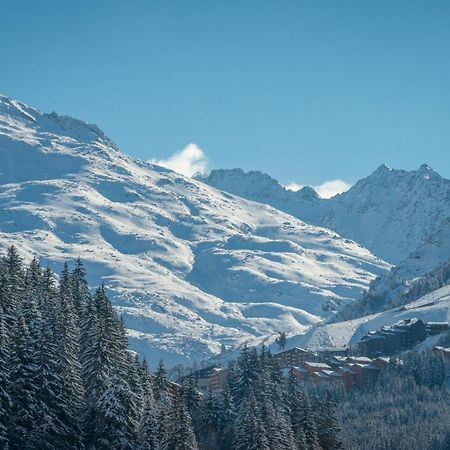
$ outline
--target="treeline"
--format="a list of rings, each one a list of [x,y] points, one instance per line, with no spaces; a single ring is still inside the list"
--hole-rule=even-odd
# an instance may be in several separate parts
[[[160,393],[161,386],[155,384],[144,362],[138,361],[128,349],[128,343],[124,325],[117,316],[101,285],[92,296],[88,288],[82,263],[78,260],[72,272],[65,264],[58,282],[50,269],[43,269],[35,258],[26,268],[15,248],[11,247],[0,261],[0,448],[12,450],[82,449],[109,450],[113,449],[166,450],[196,449],[197,445],[181,389],[171,391],[170,398]]]
[[[450,284],[450,261],[447,261],[425,274],[413,280],[403,280],[401,285],[395,286],[390,285],[385,287],[380,287],[376,280],[372,282],[370,288],[364,295],[360,301],[352,303],[347,306],[332,319],[332,322],[344,321],[402,306],[417,300],[425,295]],[[399,290],[401,288],[399,294],[393,297],[389,295],[389,289]],[[392,271],[393,275],[398,269],[393,267]]]

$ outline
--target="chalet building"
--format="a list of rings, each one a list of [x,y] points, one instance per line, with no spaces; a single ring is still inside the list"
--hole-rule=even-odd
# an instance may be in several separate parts
[[[301,379],[307,379],[309,375],[309,373],[306,369],[302,367],[295,366],[290,369],[290,371],[294,377]]]
[[[298,378],[305,379],[310,379],[312,374],[317,373],[323,370],[331,370],[331,368],[328,364],[316,362],[309,361],[305,361],[299,366],[295,366],[291,368],[292,374]]]
[[[371,364],[373,360],[371,358],[364,356],[350,356],[352,357],[347,357],[346,360],[347,363],[362,364]]]
[[[444,363],[445,369],[447,376],[449,376],[450,374],[450,348],[448,348],[440,346],[437,346],[433,348],[432,352],[437,355],[440,355],[442,358]]]
[[[274,361],[276,361],[282,369],[291,368],[297,366],[301,366],[305,360],[313,361],[317,361],[317,355],[314,353],[304,349],[297,347],[277,353],[273,357]]]
[[[310,378],[313,383],[317,385],[330,384],[343,384],[343,379],[340,373],[336,372],[332,370],[320,370],[322,371],[312,373]]]
[[[420,319],[412,318],[403,320],[391,326],[386,326],[377,331],[372,331],[366,334],[357,345],[359,353],[371,357],[390,355],[413,348],[416,344],[426,339],[426,328],[424,322]]]
[[[352,389],[356,386],[356,376],[355,372],[351,370],[352,369],[346,366],[342,366],[342,367],[337,368],[336,372],[340,374],[344,385],[349,392]]]
[[[373,360],[371,364],[381,370],[386,368],[388,365],[390,361],[390,359],[386,357],[378,357]]]
[[[227,383],[228,375],[228,369],[220,365],[217,365],[204,368],[192,373],[190,376],[194,378],[197,384],[198,389],[202,394],[206,395],[210,392],[213,393],[217,393],[224,389]]]
[[[324,363],[307,361],[308,362],[304,362],[302,367],[310,374],[324,370],[331,370],[331,368],[328,364]]]
[[[327,360],[327,364],[329,364],[333,369],[340,366],[344,365],[347,361],[348,356],[333,356]]]
[[[445,333],[449,331],[449,326],[448,322],[428,322],[425,327],[427,336],[430,336]]]

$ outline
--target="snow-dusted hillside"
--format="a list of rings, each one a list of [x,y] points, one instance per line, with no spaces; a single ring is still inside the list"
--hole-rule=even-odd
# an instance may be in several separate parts
[[[204,180],[209,184],[219,189],[256,201],[268,204],[310,223],[326,227],[361,244],[383,259],[393,264],[397,264],[416,251],[419,245],[424,244],[438,233],[444,221],[450,217],[450,180],[445,179],[425,164],[415,171],[395,170],[383,165],[368,177],[359,181],[348,191],[329,199],[322,199],[310,188],[304,188],[296,192],[285,189],[278,182],[267,175],[256,172],[245,173],[241,170],[215,170]]]
[[[386,325],[392,325],[401,320],[417,317],[421,319],[425,322],[438,321],[450,321],[450,285],[448,285],[422,297],[422,298],[403,307],[394,309],[380,313],[366,316],[347,321],[323,325],[312,328],[306,333],[288,339],[287,348],[298,346],[312,349],[327,348],[344,348],[357,342],[369,331],[374,331],[379,329]]]
[[[373,312],[377,312],[407,303],[411,301],[410,297],[418,292],[424,294],[423,290],[430,291],[449,282],[446,272],[450,261],[450,218],[443,221],[437,232],[423,243],[413,252],[390,271],[373,282],[367,294],[356,304],[350,305],[335,316],[334,321],[356,317]]]
[[[163,168],[126,156],[96,127],[71,118],[41,112],[5,97],[0,97],[0,243],[3,248],[14,242],[28,258],[36,254],[57,269],[64,260],[81,256],[87,267],[92,285],[104,280],[112,289],[115,304],[122,314],[129,328],[132,347],[153,360],[163,357],[168,364],[206,358],[219,351],[221,344],[230,347],[246,341],[255,341],[282,328],[291,333],[301,332],[329,315],[341,305],[359,298],[375,275],[385,272],[388,265],[357,244],[325,229],[311,226],[273,208],[238,198]]]

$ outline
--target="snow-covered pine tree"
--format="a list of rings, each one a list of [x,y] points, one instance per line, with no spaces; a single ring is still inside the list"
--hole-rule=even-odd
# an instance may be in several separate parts
[[[312,410],[310,402],[308,398],[303,391],[299,391],[299,402],[298,407],[299,419],[299,423],[304,439],[305,446],[305,450],[314,450],[319,448],[319,443],[317,431],[316,417]]]
[[[198,447],[195,435],[193,431],[191,419],[184,398],[182,390],[178,390],[174,395],[170,412],[169,429],[165,434],[162,444],[162,450],[198,450]]]
[[[9,423],[9,444],[11,449],[18,450],[31,448],[35,448],[34,435],[33,435],[36,425],[36,413],[38,409],[37,399],[36,374],[36,367],[32,353],[32,349],[31,340],[23,316],[19,314],[16,320],[15,332],[11,340],[10,379],[10,393],[12,401],[11,413]]]
[[[12,404],[9,392],[10,388],[9,375],[9,369],[10,347],[9,337],[7,331],[4,314],[1,304],[0,307],[0,449],[9,449],[9,441],[7,433]]]
[[[251,391],[246,393],[246,395],[239,404],[238,411],[234,425],[234,437],[232,447],[233,450],[271,450],[265,427],[261,418],[261,413],[254,393]]]
[[[143,402],[138,430],[139,440],[142,450],[159,450],[160,446],[158,436],[158,422],[156,405],[153,394],[152,382],[147,363],[144,359],[139,365],[138,375],[140,379],[142,390],[142,402]]]
[[[58,369],[58,374],[61,381],[60,401],[61,405],[60,411],[61,415],[60,420],[67,425],[67,438],[74,449],[81,446],[82,439],[81,426],[81,414],[84,408],[84,394],[81,375],[79,339],[80,334],[78,326],[78,318],[74,306],[73,297],[72,282],[69,270],[65,263],[60,279],[58,297],[56,304],[56,309],[52,319],[55,338],[57,346],[56,353],[56,361]]]
[[[258,402],[261,410],[261,416],[267,435],[267,439],[271,450],[291,450],[295,449],[295,444],[291,424],[284,403],[284,397],[283,390],[284,384],[281,372],[275,364],[272,364],[272,359],[271,355],[263,345],[260,352],[259,375],[258,383],[254,388],[257,395]]]
[[[328,392],[326,396],[319,404],[319,412],[317,415],[317,432],[320,446],[325,450],[338,450],[343,448],[342,442],[340,434],[341,431],[339,427],[335,412],[335,408],[331,400],[331,396]]]
[[[61,393],[64,388],[64,384],[59,375],[59,368],[57,362],[57,346],[52,322],[49,318],[52,312],[47,311],[43,315],[42,327],[40,335],[39,344],[36,350],[36,366],[35,378],[37,407],[34,419],[35,420],[34,441],[37,448],[75,448],[70,437],[70,429],[63,420],[64,418],[64,405],[61,401]]]
[[[286,403],[288,408],[290,420],[295,442],[300,450],[306,448],[306,438],[302,422],[304,407],[303,402],[304,396],[300,394],[300,387],[298,379],[293,374],[290,370],[287,383],[286,396]]]
[[[220,425],[220,420],[221,410],[220,399],[216,396],[212,395],[211,390],[208,394],[206,399],[201,404],[200,426],[197,432],[197,440],[199,444],[199,447],[205,450],[220,449],[221,447],[219,442],[219,438],[221,434]]]
[[[238,406],[242,400],[246,397],[247,393],[253,392],[253,388],[257,381],[260,375],[258,354],[256,348],[249,348],[246,344],[241,351],[236,365],[231,374],[232,378],[230,387],[233,395],[233,401]]]
[[[158,427],[158,439],[163,450],[169,439],[169,435],[171,428],[171,417],[173,394],[170,389],[168,375],[162,360],[161,359],[153,381],[153,391],[156,404]]]
[[[195,432],[199,429],[201,425],[200,408],[201,397],[195,380],[191,375],[187,377],[183,378],[181,385],[181,393],[183,397],[189,413],[191,417],[193,426]]]
[[[96,291],[93,301],[88,304],[84,321],[82,337],[82,350],[83,376],[87,399],[86,430],[86,440],[88,448],[103,449],[111,448],[132,449],[137,445],[136,400],[127,380],[128,366],[129,361],[126,335],[123,325],[115,313],[102,285]],[[87,324],[91,324],[92,328],[88,328]]]
[[[220,445],[224,448],[230,448],[233,438],[233,432],[234,434],[233,426],[235,422],[236,418],[236,410],[230,388],[228,383],[224,389],[221,393],[219,397],[219,421],[220,441]]]
[[[167,371],[162,360],[160,360],[158,368],[155,374],[154,381],[153,385],[154,397],[157,402],[161,401],[162,397],[170,396],[169,389],[169,383]]]
[[[86,271],[80,257],[76,260],[75,267],[71,274],[71,279],[73,302],[75,310],[80,320],[91,296],[90,292],[86,278]]]
[[[0,265],[0,304],[2,305],[5,317],[7,328],[12,330],[15,327],[18,313],[25,275],[22,266],[22,261],[15,247],[11,246],[8,250]]]

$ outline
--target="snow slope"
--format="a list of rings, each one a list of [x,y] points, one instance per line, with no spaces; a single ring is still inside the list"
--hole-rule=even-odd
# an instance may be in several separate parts
[[[303,332],[312,325],[331,315],[344,304],[357,300],[375,276],[386,272],[389,266],[361,246],[326,229],[309,225],[273,208],[236,197],[163,168],[124,155],[97,127],[72,118],[42,113],[19,102],[0,96],[0,245],[4,248],[14,242],[26,256],[40,255],[44,262],[59,270],[63,261],[81,256],[87,268],[92,286],[104,280],[110,287],[114,302],[128,326],[132,347],[155,364],[161,356],[168,365],[204,359],[218,353],[222,343],[231,349],[245,341],[256,342],[282,328],[290,334]]]
[[[401,320],[417,317],[421,319],[425,322],[434,321],[450,321],[450,285],[448,285],[422,297],[422,298],[403,307],[394,309],[380,313],[366,316],[347,321],[316,326],[305,333],[293,337],[288,339],[287,348],[298,346],[312,349],[325,348],[343,348],[357,342],[369,331],[374,331],[379,329],[386,325],[392,325]]]
[[[310,186],[295,192],[289,191],[272,178],[259,172],[250,172],[246,173],[239,169],[229,170],[214,170],[204,181],[217,188],[245,198],[271,205],[305,221],[332,229],[341,235],[356,241],[383,259],[397,265],[438,233],[444,221],[450,217],[450,180],[445,179],[425,164],[415,171],[394,170],[383,164],[371,175],[359,181],[349,190],[330,199],[321,199]]]

